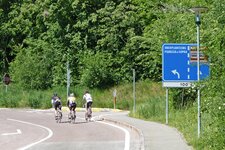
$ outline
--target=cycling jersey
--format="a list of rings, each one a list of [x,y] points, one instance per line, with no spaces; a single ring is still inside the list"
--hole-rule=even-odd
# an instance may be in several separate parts
[[[61,98],[57,96],[53,96],[52,99],[52,104],[53,104],[58,101],[58,102],[62,101],[60,100]]]
[[[85,99],[87,103],[90,102],[92,102],[92,98],[90,94],[88,93],[86,93],[83,97],[84,101]]]
[[[68,101],[70,105],[71,104],[75,103],[76,98],[74,97],[68,97]]]

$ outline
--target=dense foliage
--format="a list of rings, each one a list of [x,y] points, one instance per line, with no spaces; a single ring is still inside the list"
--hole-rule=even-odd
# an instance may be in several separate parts
[[[85,86],[101,88],[132,80],[132,69],[135,69],[137,74],[136,80],[141,80],[148,79],[156,81],[161,81],[161,47],[163,43],[196,43],[196,29],[194,19],[194,14],[190,13],[189,8],[200,5],[208,7],[210,11],[201,15],[202,19],[201,30],[201,42],[209,48],[206,52],[210,57],[210,79],[203,82],[204,86],[202,89],[202,99],[203,115],[207,115],[211,116],[211,122],[204,126],[210,129],[203,138],[209,145],[210,149],[224,149],[225,138],[224,135],[225,129],[224,125],[225,93],[224,79],[225,71],[225,5],[224,0],[156,0],[43,0],[1,0],[0,3],[0,74],[10,73],[13,81],[20,87],[28,89],[46,89],[57,86],[66,84],[66,65],[69,61],[72,79],[72,85],[81,84]],[[193,93],[194,91],[190,89],[183,91],[175,91],[172,103],[176,109],[187,104],[195,101]],[[182,105],[179,102],[179,94],[185,94]]]

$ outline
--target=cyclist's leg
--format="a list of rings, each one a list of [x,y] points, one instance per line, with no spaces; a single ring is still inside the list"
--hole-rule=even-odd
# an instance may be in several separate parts
[[[73,105],[71,108],[71,113],[74,113],[75,109],[75,107]]]
[[[58,106],[56,102],[54,103],[55,115],[55,119],[57,115],[57,108]]]
[[[87,102],[87,112],[90,106],[90,102]]]
[[[72,119],[75,119],[75,106],[74,104],[71,108],[71,113],[73,117]]]
[[[69,104],[68,109],[69,107],[69,112],[71,112],[72,108]]]
[[[58,107],[60,111],[61,113],[62,111],[62,106],[61,102],[58,102]]]
[[[73,111],[75,111],[76,107],[76,103],[74,103],[73,106]]]
[[[61,102],[58,102],[58,108],[61,119],[62,117],[62,106]]]
[[[92,101],[90,101],[87,103],[88,107],[88,108],[92,106]]]
[[[86,111],[87,113],[88,107],[88,103],[86,101],[85,105]]]
[[[87,122],[88,119],[88,105],[86,101],[85,106],[85,118]]]
[[[87,117],[90,118],[91,116],[91,109],[90,111],[91,107],[91,102],[88,102],[87,105]]]
[[[72,106],[68,105],[69,110],[68,119],[71,119],[71,107]]]
[[[92,102],[90,102],[92,101],[88,102],[88,108],[90,111],[91,114],[91,110]]]
[[[74,114],[76,118],[76,108],[77,104],[75,102],[74,109]]]

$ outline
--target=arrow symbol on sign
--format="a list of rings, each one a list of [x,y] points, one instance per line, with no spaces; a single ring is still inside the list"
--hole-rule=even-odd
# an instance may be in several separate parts
[[[17,132],[11,133],[4,133],[0,135],[12,135],[21,134],[22,133],[21,130],[17,129]]]
[[[180,75],[177,71],[176,69],[174,70],[172,70],[172,72],[175,76],[177,73],[178,79],[180,79]]]

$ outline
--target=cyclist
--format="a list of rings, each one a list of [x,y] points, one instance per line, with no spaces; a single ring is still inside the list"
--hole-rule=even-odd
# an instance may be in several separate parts
[[[93,102],[92,101],[92,97],[90,93],[88,92],[90,91],[85,91],[85,93],[83,97],[84,98],[82,99],[86,101],[85,105],[86,109],[86,113],[88,109],[92,104]]]
[[[54,93],[51,100],[53,108],[55,109],[55,119],[57,115],[57,108],[59,108],[60,112],[62,107],[61,98],[56,94],[58,93]]]
[[[68,98],[67,101],[67,105],[71,113],[71,111],[73,111],[75,115],[76,103],[76,99],[73,93],[71,93]]]

